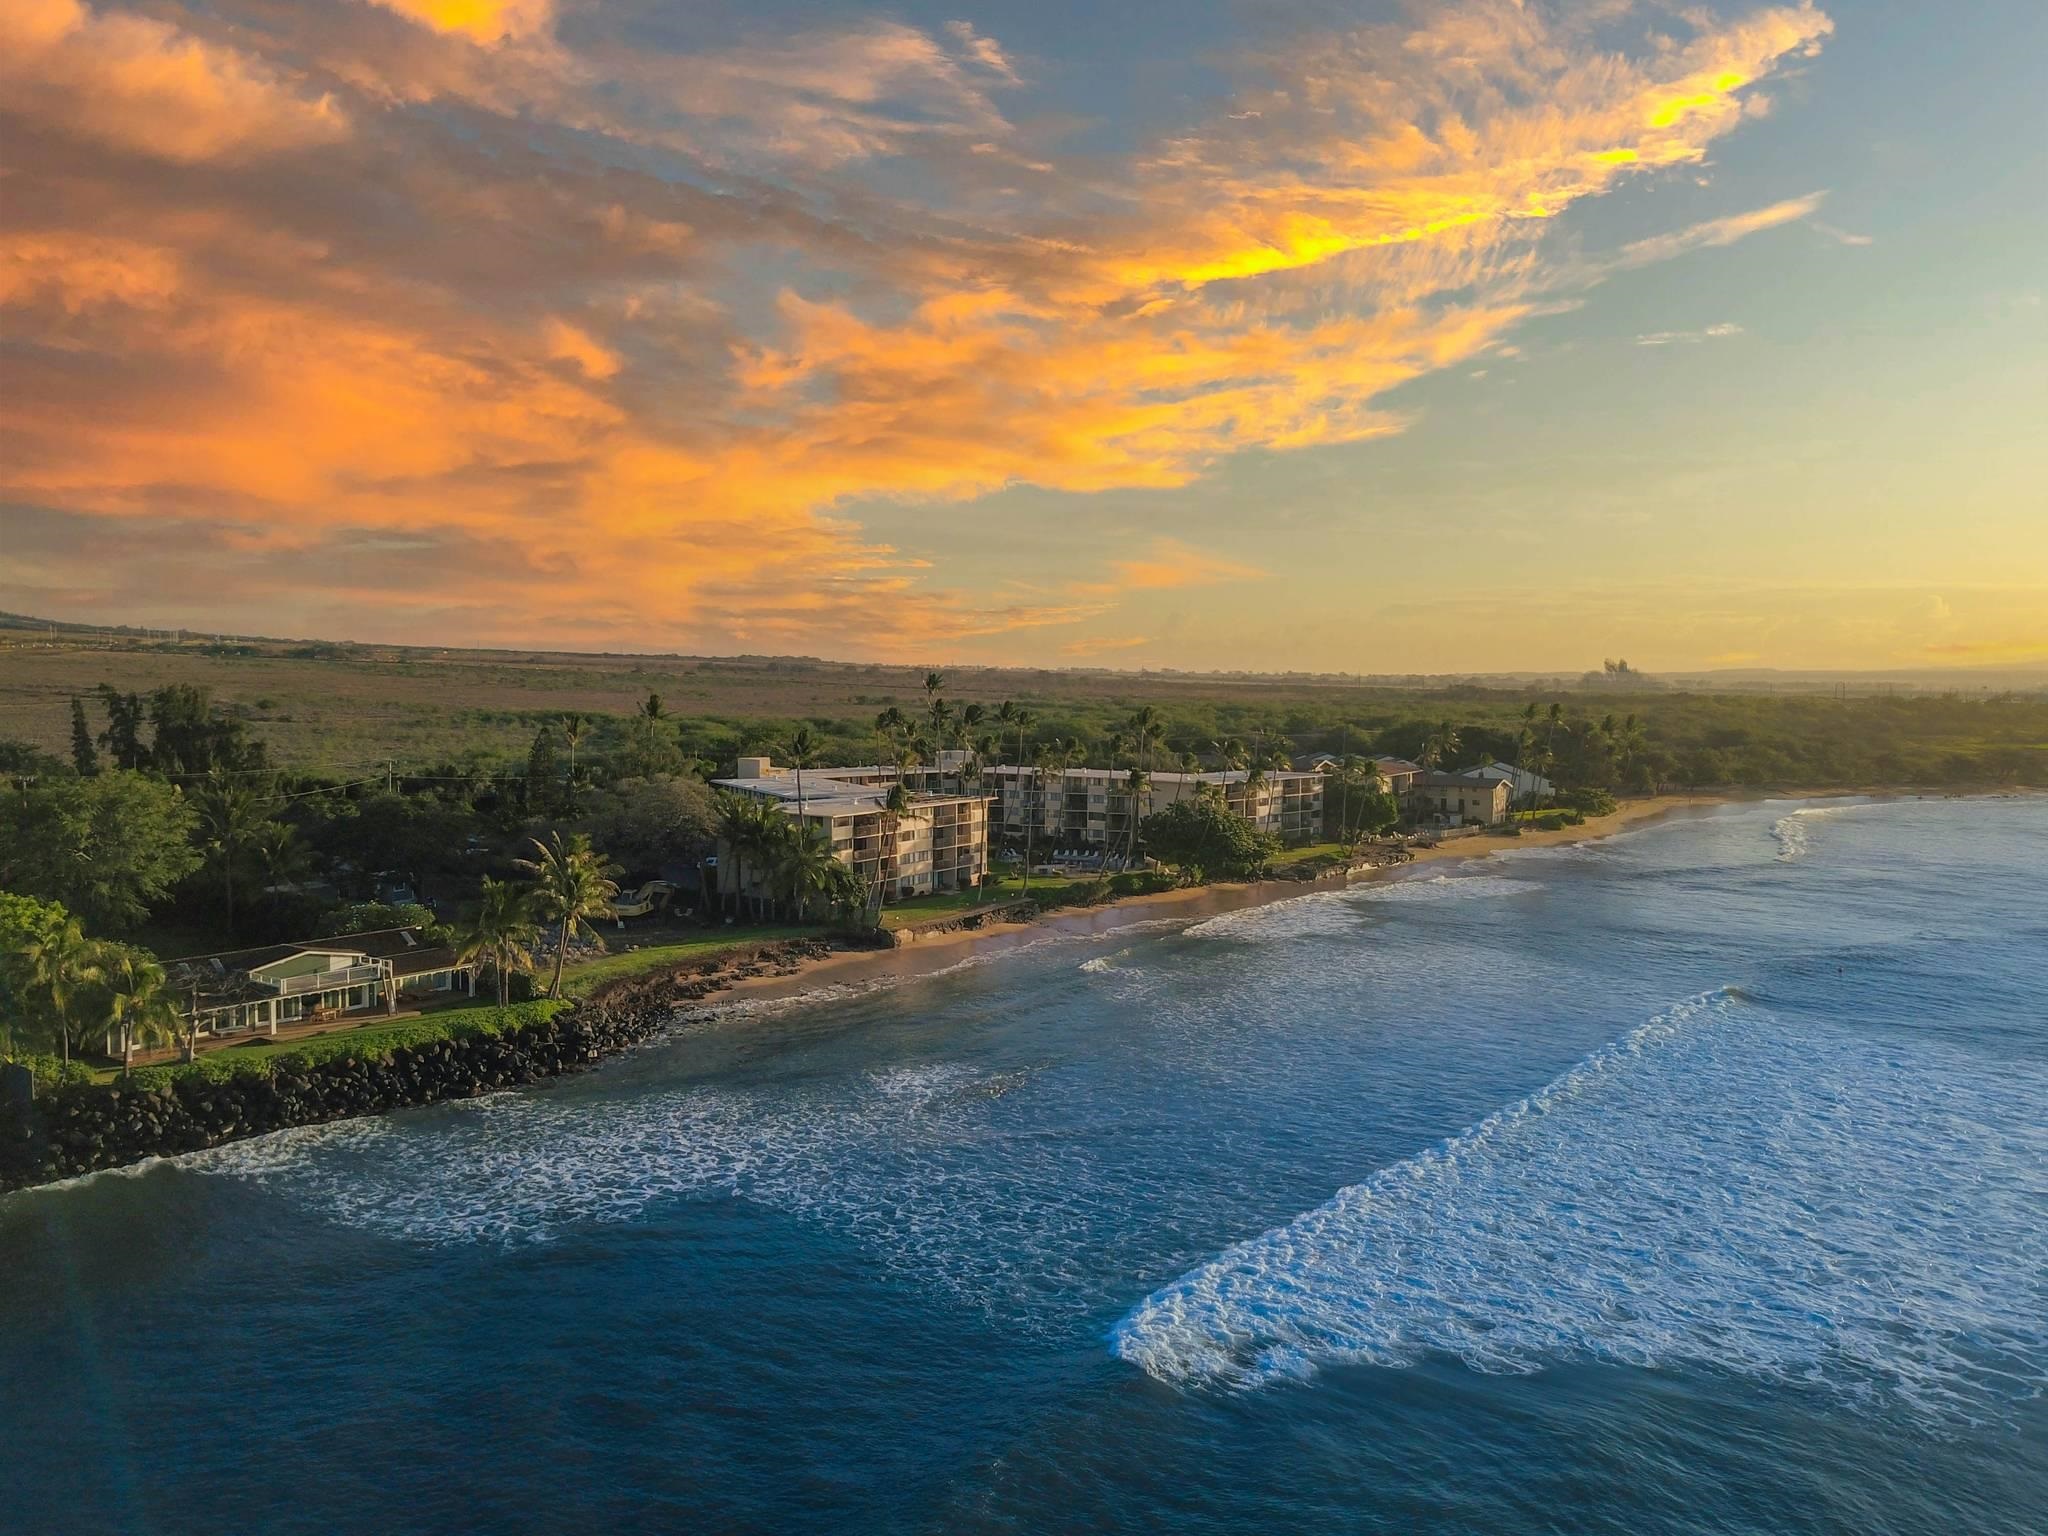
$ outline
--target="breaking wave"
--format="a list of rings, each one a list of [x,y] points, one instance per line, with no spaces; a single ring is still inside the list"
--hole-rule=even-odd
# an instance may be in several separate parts
[[[1393,880],[1304,895],[1229,912],[1198,922],[1184,930],[1186,936],[1246,940],[1299,938],[1343,932],[1354,929],[1359,914],[1371,905],[1453,902],[1533,894],[1546,888],[1539,882],[1496,874],[1441,875]]]
[[[1779,848],[1778,862],[1793,862],[1806,857],[1810,850],[1810,830],[1813,824],[1854,812],[1865,811],[1903,802],[1872,801],[1847,801],[1839,803],[1803,807],[1773,821],[1770,831]]]
[[[178,1160],[188,1172],[250,1182],[351,1229],[432,1247],[477,1244],[511,1249],[551,1243],[580,1228],[637,1222],[655,1205],[678,1200],[737,1199],[815,1223],[857,1242],[904,1282],[1027,1329],[1055,1329],[1065,1321],[1055,1299],[1083,1266],[1090,1245],[1075,1215],[1095,1198],[1077,1183],[1062,1142],[1017,1132],[1009,1099],[1028,1088],[1041,1068],[989,1069],[939,1061],[800,1086],[779,1079],[754,1089],[695,1087],[591,1103],[513,1092],[452,1104],[402,1119],[366,1118],[235,1143]],[[997,1188],[961,1158],[963,1148],[988,1143],[999,1147]]]
[[[1535,1093],[1426,1153],[1385,1169],[1283,1227],[1234,1247],[1142,1301],[1111,1332],[1113,1352],[1162,1380],[1186,1386],[1255,1387],[1347,1361],[1397,1367],[1437,1353],[1484,1372],[1528,1372],[1573,1359],[1657,1369],[1691,1365],[1834,1391],[1865,1408],[1891,1402],[1928,1419],[1980,1418],[2048,1386],[2048,1131],[2038,1111],[2048,1095],[2048,1068],[2000,1069],[1940,1047],[1878,1050],[1820,1029],[1795,1030],[1738,992],[1724,989],[1676,1005]]]

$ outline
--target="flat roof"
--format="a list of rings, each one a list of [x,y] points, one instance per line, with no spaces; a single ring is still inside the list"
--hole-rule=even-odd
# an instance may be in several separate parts
[[[883,810],[891,786],[863,786],[807,775],[803,798],[805,814],[836,815],[874,814]],[[773,778],[723,779],[713,781],[720,787],[776,801],[787,811],[796,815],[798,797],[794,780],[779,774]],[[987,801],[991,796],[980,794],[931,793],[911,790],[912,806],[919,807]]]

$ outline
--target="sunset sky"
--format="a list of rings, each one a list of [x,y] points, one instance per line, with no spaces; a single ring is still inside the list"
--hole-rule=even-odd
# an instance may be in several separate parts
[[[0,608],[59,618],[338,638],[948,661],[1416,672],[1639,666],[1923,667],[2048,659],[2048,137],[2040,98],[2048,9],[2037,0],[1740,5],[1137,0],[887,6],[627,0],[7,0],[0,8]]]

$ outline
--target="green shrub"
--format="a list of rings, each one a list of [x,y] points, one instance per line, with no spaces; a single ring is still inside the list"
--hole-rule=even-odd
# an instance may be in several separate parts
[[[38,1091],[46,1091],[58,1087],[91,1083],[95,1078],[91,1068],[77,1061],[66,1062],[54,1054],[37,1054],[31,1053],[8,1058],[9,1063],[28,1067]]]
[[[1566,809],[1578,811],[1589,816],[1602,816],[1612,814],[1618,809],[1618,803],[1612,793],[1604,789],[1590,787],[1563,791],[1558,797],[1559,804]]]

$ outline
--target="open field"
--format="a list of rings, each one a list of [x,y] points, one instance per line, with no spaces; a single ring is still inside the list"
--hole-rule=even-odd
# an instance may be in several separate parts
[[[657,692],[670,715],[685,721],[685,742],[708,759],[775,745],[798,720],[809,720],[857,752],[868,750],[867,722],[890,703],[909,708],[921,702],[922,668],[759,657],[717,658],[422,649],[268,640],[157,639],[0,621],[0,734],[62,756],[69,741],[69,701],[105,685],[140,694],[175,683],[200,687],[245,719],[281,768],[332,775],[379,771],[389,762],[401,773],[463,759],[509,765],[522,762],[539,723],[576,713],[620,720]],[[1357,678],[1338,675],[1200,674],[946,667],[946,694],[955,706],[1015,699],[1039,715],[1038,736],[1097,736],[1141,703],[1185,723],[1192,742],[1211,732],[1243,735],[1260,724],[1303,737],[1345,722],[1367,727],[1407,719],[1507,720],[1528,696],[1572,697],[1585,712],[1645,709],[1674,696],[1661,683],[1586,686],[1580,679]],[[1954,687],[1968,698],[2021,686],[1996,673],[1958,674]],[[1817,689],[1793,689],[1778,701],[1826,702]]]

